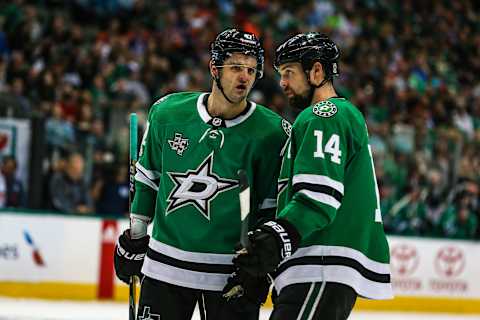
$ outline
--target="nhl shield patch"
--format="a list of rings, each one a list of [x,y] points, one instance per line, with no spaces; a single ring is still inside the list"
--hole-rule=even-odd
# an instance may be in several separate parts
[[[317,115],[317,116],[324,117],[326,118],[331,117],[336,114],[338,110],[334,103],[333,103],[329,101],[321,101],[313,106],[313,113]]]

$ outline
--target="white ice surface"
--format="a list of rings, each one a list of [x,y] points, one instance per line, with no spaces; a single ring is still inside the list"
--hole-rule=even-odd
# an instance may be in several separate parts
[[[128,307],[126,303],[101,302],[83,302],[16,299],[0,297],[0,320],[128,320]],[[471,320],[475,319],[480,320],[480,315],[464,315],[421,313],[423,314],[411,313],[355,312],[350,316],[349,320],[443,320]],[[261,320],[267,320],[271,310],[263,309],[261,316]],[[196,313],[193,320],[201,319]]]

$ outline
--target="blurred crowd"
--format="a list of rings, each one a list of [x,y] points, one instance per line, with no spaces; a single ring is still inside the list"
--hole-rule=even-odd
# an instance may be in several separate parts
[[[308,1],[252,0],[157,1],[137,0],[108,0],[36,1],[14,0],[0,7],[0,116],[24,118],[35,116],[44,120],[46,149],[42,175],[45,179],[43,208],[75,213],[106,213],[124,215],[128,210],[128,113],[137,112],[141,126],[152,102],[172,91],[208,91],[212,82],[208,72],[209,44],[220,30],[234,26],[259,35],[265,49],[265,75],[252,92],[250,98],[293,120],[279,87],[271,62],[275,47],[290,34],[312,30],[326,32],[341,46],[340,76],[334,83],[340,94],[352,100],[367,118],[374,157],[385,229],[392,234],[472,239],[480,237],[478,222],[480,215],[480,24],[480,3],[473,1],[312,0]],[[5,174],[0,179],[0,206],[26,206],[24,188]],[[15,201],[9,205],[2,196],[2,186],[16,185]],[[16,159],[4,157],[2,169]]]

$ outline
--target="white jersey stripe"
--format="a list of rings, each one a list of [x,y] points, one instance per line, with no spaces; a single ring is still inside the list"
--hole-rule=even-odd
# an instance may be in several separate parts
[[[209,114],[206,108],[203,104],[203,100],[206,93],[202,93],[197,99],[197,110],[202,120],[206,123],[208,123],[212,118]]]
[[[142,273],[151,278],[179,286],[196,289],[218,291],[222,291],[227,282],[227,280],[230,275],[226,274],[208,273],[188,270],[183,269],[169,265],[153,260],[146,256],[142,269]]]
[[[291,259],[304,257],[311,256],[336,256],[348,258],[358,261],[362,265],[367,269],[376,273],[383,274],[390,274],[390,267],[388,263],[383,263],[375,261],[370,259],[361,252],[357,250],[351,248],[339,246],[312,245],[312,246],[300,248],[290,257],[289,257],[282,262],[282,264],[287,261]]]
[[[304,183],[308,183],[318,185],[322,185],[330,187],[336,190],[343,195],[344,193],[344,184],[331,178],[327,176],[322,175],[306,174],[297,174],[293,176],[292,184]]]
[[[146,177],[143,173],[144,172],[137,171],[135,175],[135,180],[144,184],[148,186],[153,189],[153,190],[158,191],[159,189],[158,185],[156,184],[151,180]]]
[[[178,260],[195,263],[220,264],[228,265],[232,265],[232,259],[234,258],[234,254],[224,254],[208,253],[204,253],[185,251],[163,243],[152,238],[150,238],[149,246],[151,249],[164,255],[166,255]]]
[[[298,191],[299,193],[303,193],[304,194],[308,197],[314,200],[325,204],[337,209],[340,207],[341,203],[336,199],[333,196],[318,192],[311,191],[309,190],[303,189]]]
[[[327,266],[319,265],[297,265],[289,268],[280,274],[275,280],[275,287],[279,295],[283,288],[291,284],[316,282],[333,282],[345,284],[351,287],[362,297],[373,299],[389,299],[393,298],[392,292],[391,283],[379,283],[365,278],[356,270],[347,266],[331,265]]]
[[[160,178],[161,177],[161,173],[157,171],[153,170],[149,170],[144,167],[138,162],[137,161],[135,165],[137,169],[143,173],[146,177],[147,178],[151,180],[156,180]]]
[[[322,282],[320,290],[317,296],[311,309],[309,317],[308,316],[307,320],[312,320],[312,319],[314,315],[320,300],[323,294],[324,290],[326,286],[326,281]]]
[[[285,142],[280,152],[280,157],[283,157],[290,143],[290,139],[291,139],[289,136],[288,138]]]
[[[250,108],[246,114],[242,115],[239,116],[233,119],[225,120],[225,126],[228,127],[232,127],[241,123],[248,119],[253,113],[255,111],[257,104],[251,101],[248,102],[252,104],[251,105]],[[211,115],[208,113],[207,108],[203,103],[204,98],[207,93],[202,93],[197,99],[197,110],[199,115],[204,122],[207,123],[212,119]]]
[[[314,288],[315,283],[312,282],[310,286],[310,288],[303,304],[301,308],[297,318],[296,320],[301,320],[302,317],[305,310],[307,303],[308,305],[309,300]]]
[[[250,108],[246,114],[242,115],[230,120],[225,120],[225,123],[226,127],[231,127],[239,124],[243,122],[247,119],[252,115],[256,108],[256,103],[249,101],[251,104]]]

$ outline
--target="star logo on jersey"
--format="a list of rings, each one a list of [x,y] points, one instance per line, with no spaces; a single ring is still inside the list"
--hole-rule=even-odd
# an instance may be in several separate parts
[[[175,184],[175,186],[169,195],[168,200],[169,203],[166,211],[166,215],[177,209],[188,205],[192,205],[208,220],[210,220],[210,207],[211,201],[217,197],[221,193],[232,189],[238,187],[238,181],[234,180],[221,178],[213,172],[213,152],[199,165],[198,169],[189,170],[185,173],[168,172],[168,175]]]
[[[336,106],[332,102],[328,101],[321,101],[313,106],[313,113],[321,117],[331,117],[336,114],[338,110]]]
[[[174,139],[172,140],[168,140],[170,147],[173,151],[176,151],[177,155],[182,156],[183,156],[183,152],[187,149],[189,143],[189,139],[182,137],[184,136],[180,133],[175,133]]]
[[[138,320],[161,320],[161,319],[160,315],[156,314],[151,314],[150,312],[150,308],[149,306],[145,306],[143,310],[143,314],[140,316],[139,316]]]

